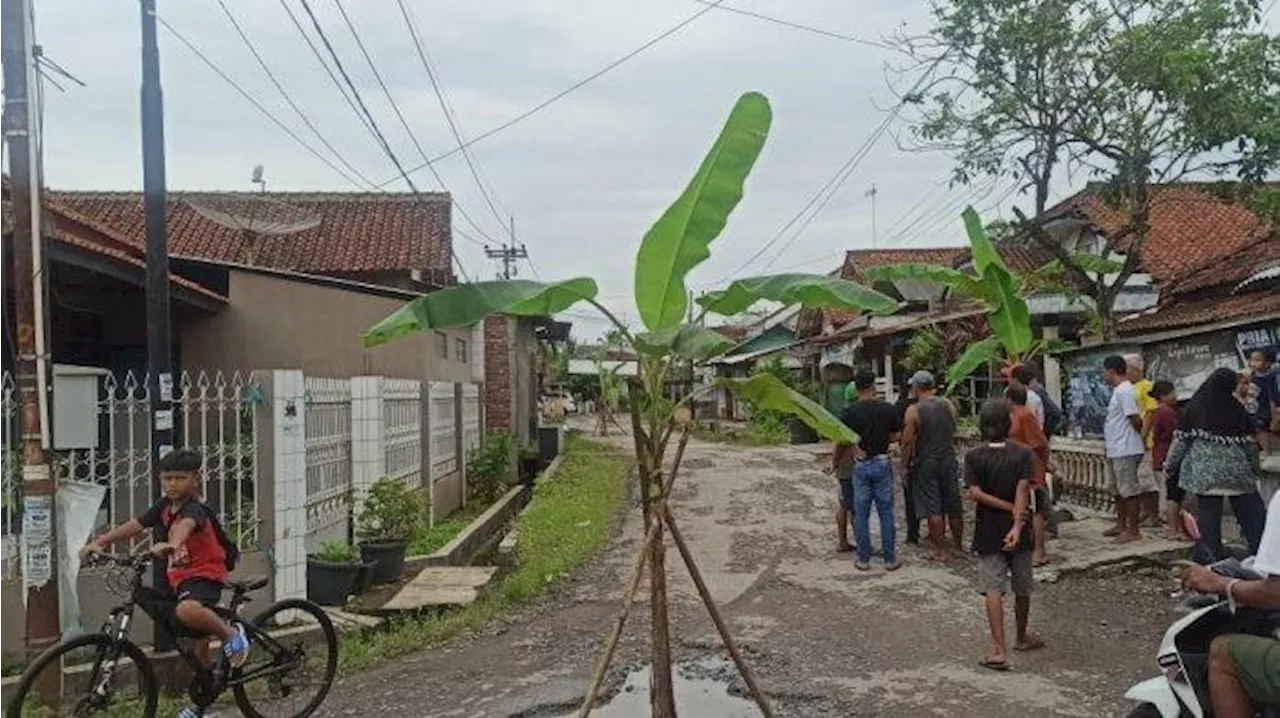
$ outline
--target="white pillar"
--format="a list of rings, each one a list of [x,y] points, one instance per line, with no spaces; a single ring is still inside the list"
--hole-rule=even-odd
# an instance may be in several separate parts
[[[302,372],[297,370],[273,370],[272,375],[272,393],[271,400],[273,440],[272,464],[274,479],[274,578],[276,599],[306,596],[306,509],[305,386]]]
[[[892,342],[886,343],[884,358],[884,375],[887,383],[886,392],[886,401],[892,403],[896,402],[897,398],[896,383],[893,370]]]
[[[1044,354],[1044,384],[1049,394],[1059,406],[1063,406],[1061,365],[1057,358],[1048,354]],[[1047,340],[1059,338],[1059,328],[1055,325],[1045,325],[1042,330],[1043,338]]]
[[[351,378],[351,416],[352,454],[351,458],[352,520],[356,521],[362,512],[365,500],[373,484],[385,475],[385,429],[383,407],[382,376],[361,376]]]

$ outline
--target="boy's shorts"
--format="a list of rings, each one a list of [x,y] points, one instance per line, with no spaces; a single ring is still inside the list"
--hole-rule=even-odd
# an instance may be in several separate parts
[[[1048,516],[1052,510],[1052,500],[1050,491],[1047,485],[1037,486],[1032,488],[1031,501],[1031,509],[1033,514]]]
[[[979,593],[986,594],[992,592],[999,592],[1006,595],[1011,592],[1019,596],[1029,596],[1032,592],[1034,582],[1032,557],[1030,551],[1020,550],[1013,552],[1004,552],[989,554],[981,554],[977,556]]]
[[[1230,635],[1227,644],[1229,657],[1242,686],[1252,701],[1262,706],[1280,706],[1280,640],[1270,638],[1246,635]]]
[[[1107,471],[1110,489],[1121,498],[1133,498],[1152,489],[1145,488],[1139,477],[1139,469],[1143,455],[1107,458]]]
[[[161,589],[145,586],[140,586],[134,597],[136,605],[155,621],[163,621],[182,635],[194,635],[176,619],[176,607],[181,601],[194,600],[209,608],[215,608],[220,603],[225,586],[218,581],[204,578],[193,578],[182,582],[175,591],[166,586]]]

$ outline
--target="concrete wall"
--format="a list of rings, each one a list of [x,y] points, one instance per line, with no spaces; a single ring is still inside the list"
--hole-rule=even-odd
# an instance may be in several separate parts
[[[445,330],[448,358],[440,356],[436,335],[429,332],[409,336],[387,345],[366,349],[360,341],[364,331],[405,303],[406,299],[285,277],[231,269],[229,273],[229,307],[212,316],[194,321],[181,330],[181,350],[185,368],[235,370],[267,368],[296,368],[311,376],[343,377],[368,375],[461,382],[471,381],[469,362],[456,359],[458,338],[466,342],[468,360],[473,349],[470,328]]]
[[[22,601],[22,579],[5,579],[0,587],[0,648],[6,661],[25,662],[25,613]],[[82,572],[79,577],[79,595],[81,611],[81,621],[86,630],[93,631],[99,627],[110,609],[122,602],[122,598],[107,590],[103,572],[96,570],[92,572]],[[263,552],[247,552],[242,554],[239,566],[234,574],[235,578],[271,575],[270,563]],[[132,640],[140,645],[151,645],[153,628],[151,620],[139,609],[134,612],[135,621],[131,629]],[[254,603],[247,609],[250,614],[265,607],[272,601],[274,586],[270,585],[255,594]]]

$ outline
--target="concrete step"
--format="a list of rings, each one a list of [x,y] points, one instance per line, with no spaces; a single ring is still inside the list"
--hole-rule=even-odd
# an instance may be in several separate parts
[[[424,568],[418,575],[408,582],[391,598],[377,609],[382,612],[416,611],[427,607],[464,606],[473,603],[498,570],[496,566],[443,566]]]

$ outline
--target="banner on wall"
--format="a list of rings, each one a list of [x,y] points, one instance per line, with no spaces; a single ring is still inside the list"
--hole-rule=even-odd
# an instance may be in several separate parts
[[[1242,364],[1247,365],[1249,354],[1256,350],[1264,350],[1274,362],[1280,352],[1280,323],[1257,326],[1237,331],[1235,336],[1236,346]]]
[[[1073,436],[1102,437],[1111,390],[1102,377],[1102,362],[1108,355],[1129,353],[1137,351],[1137,346],[1111,347],[1099,350],[1073,354],[1063,359],[1063,369],[1065,378],[1064,409],[1067,415],[1069,430]]]
[[[1224,367],[1237,371],[1243,366],[1237,347],[1237,332],[1221,331],[1181,338],[1148,346],[1144,352],[1148,378],[1154,381],[1163,379],[1173,382],[1179,400],[1189,399],[1213,370]]]

